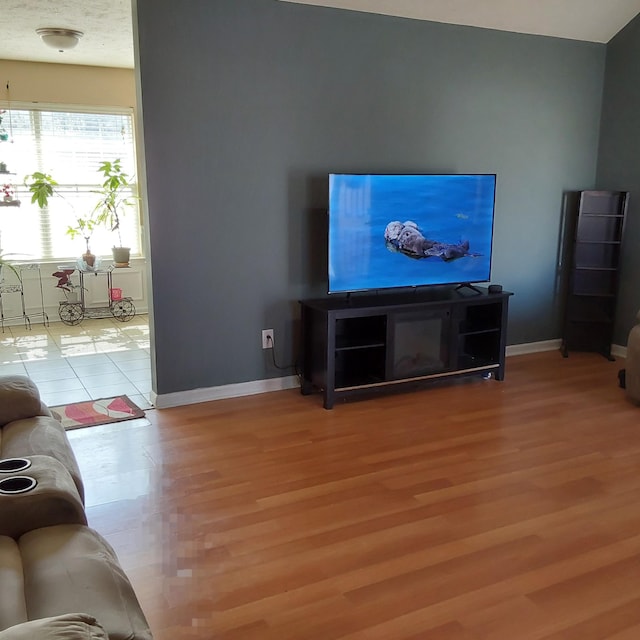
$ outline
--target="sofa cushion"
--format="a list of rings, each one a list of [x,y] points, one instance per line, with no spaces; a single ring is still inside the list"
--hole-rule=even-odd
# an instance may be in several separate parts
[[[110,640],[150,640],[152,636],[131,585],[119,564],[115,553],[106,540],[90,528],[80,525],[60,525],[31,531],[22,536],[18,542],[23,564],[27,609],[31,619],[49,617],[63,612],[82,611],[94,616],[108,632]]]
[[[630,331],[628,337],[626,358],[625,381],[625,393],[628,400],[635,404],[640,405],[640,312],[637,313],[636,320],[636,324]]]
[[[37,455],[45,455],[55,458],[68,470],[76,485],[80,498],[84,503],[84,489],[76,459],[65,431],[60,422],[49,416],[37,416],[29,418],[17,420],[7,424],[2,428],[2,438],[0,442],[0,458],[27,457]]]
[[[24,578],[20,550],[17,542],[8,536],[0,536],[0,630],[24,622],[28,619],[24,591]]]
[[[70,613],[48,618],[39,619],[14,626],[0,632],[0,640],[109,640],[105,631],[93,617],[82,613]]]
[[[39,415],[45,410],[45,416],[49,412],[43,405],[40,398],[39,392],[35,384],[27,376],[11,375],[0,376],[0,427],[12,421]]]

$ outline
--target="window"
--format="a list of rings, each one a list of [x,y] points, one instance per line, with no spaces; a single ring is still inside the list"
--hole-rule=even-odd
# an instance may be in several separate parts
[[[3,116],[2,126],[8,132],[9,141],[0,142],[0,163],[4,164],[9,174],[0,174],[0,184],[12,184],[21,207],[0,207],[0,249],[15,259],[60,261],[78,258],[85,250],[85,241],[80,235],[73,239],[66,233],[67,227],[76,225],[76,216],[88,217],[99,198],[95,191],[101,187],[103,175],[97,170],[103,161],[121,160],[122,166],[131,178],[131,195],[137,194],[132,114],[130,110],[101,113],[74,111],[11,108]],[[98,256],[109,256],[113,245],[130,246],[132,256],[141,254],[140,228],[138,206],[128,208],[121,220],[120,239],[117,233],[105,228],[95,229],[89,241],[91,251]],[[49,199],[48,207],[42,210],[31,202],[31,195],[24,184],[24,177],[37,171],[50,174],[58,184],[57,195]]]

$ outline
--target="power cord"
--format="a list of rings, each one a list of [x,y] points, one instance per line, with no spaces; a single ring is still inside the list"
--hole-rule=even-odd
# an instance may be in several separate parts
[[[275,341],[271,335],[267,335],[266,338],[267,344],[270,345],[270,349],[272,356],[272,361],[275,368],[279,370],[285,371],[293,369],[296,376],[300,379],[300,375],[298,371],[297,361],[292,364],[286,365],[279,365],[276,360],[275,351]]]

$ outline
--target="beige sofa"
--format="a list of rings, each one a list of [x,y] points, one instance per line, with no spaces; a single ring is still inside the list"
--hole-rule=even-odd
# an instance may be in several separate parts
[[[629,400],[635,404],[640,405],[640,312],[637,313],[635,326],[630,331],[628,336],[625,375],[625,383],[626,395]]]
[[[84,490],[77,462],[64,429],[41,402],[37,388],[28,378],[20,376],[0,376],[0,640],[35,640],[107,638],[111,640],[150,640],[152,635],[131,585],[119,564],[115,552],[104,538],[88,526],[84,506]]]

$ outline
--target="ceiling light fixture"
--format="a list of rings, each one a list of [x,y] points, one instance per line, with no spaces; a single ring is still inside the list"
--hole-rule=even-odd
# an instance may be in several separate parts
[[[40,28],[35,30],[47,46],[51,47],[61,52],[72,49],[78,44],[79,40],[84,34],[80,31],[64,28]]]

